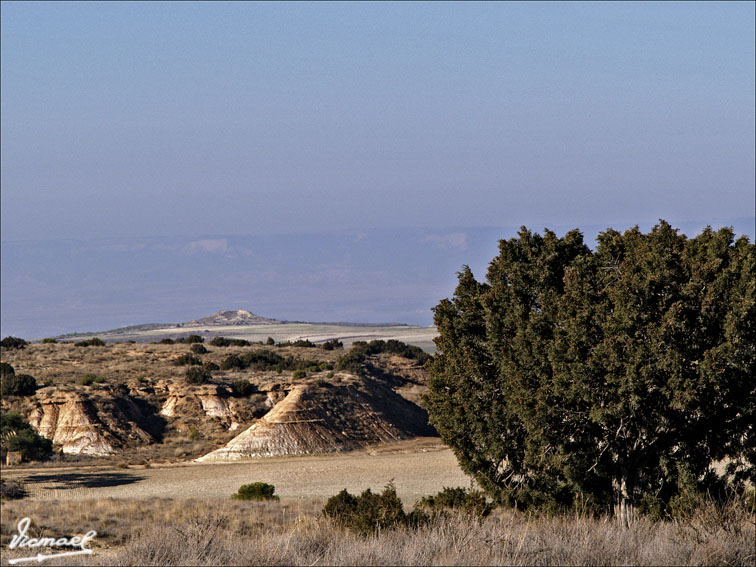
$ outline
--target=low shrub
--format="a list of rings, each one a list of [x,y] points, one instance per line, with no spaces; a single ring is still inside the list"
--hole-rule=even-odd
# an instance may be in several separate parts
[[[269,484],[262,482],[257,482],[249,484],[242,485],[236,494],[232,495],[232,499],[261,501],[266,500],[277,500],[280,498],[274,494],[275,490],[274,485]]]
[[[11,336],[8,336],[0,341],[0,347],[10,349],[23,349],[29,343],[23,339]]]
[[[6,362],[0,362],[0,378],[4,378],[8,375],[15,375],[15,371],[14,367],[10,364]]]
[[[202,360],[192,354],[188,353],[184,353],[174,360],[173,364],[177,366],[196,365],[202,365]]]
[[[27,494],[24,486],[20,481],[0,479],[0,499],[7,500],[19,499],[24,498]]]
[[[0,391],[2,395],[25,396],[33,395],[36,391],[38,387],[35,378],[27,374],[15,374],[9,364],[11,372],[3,372],[0,381]]]
[[[181,343],[187,344],[204,343],[204,338],[199,335],[193,334],[186,337],[177,339],[176,342]]]
[[[421,509],[432,513],[436,513],[447,510],[457,510],[481,518],[487,516],[493,510],[494,506],[488,502],[483,492],[470,489],[469,491],[460,487],[454,488],[444,487],[442,491],[433,496],[426,496],[416,503],[416,509]]]
[[[106,378],[92,373],[88,373],[83,377],[79,380],[79,384],[86,386],[92,385],[94,383],[103,383],[107,381]]]
[[[188,383],[195,384],[203,384],[211,382],[212,376],[209,371],[202,367],[192,366],[186,370],[185,378]]]
[[[21,452],[23,460],[41,460],[49,456],[52,451],[52,441],[38,435],[27,421],[17,412],[0,413],[0,441],[4,450]]]
[[[208,351],[204,345],[200,343],[193,343],[190,348],[191,352],[196,353],[194,354],[202,355],[208,353]]]
[[[280,342],[275,346],[282,347],[293,347],[310,348],[314,348],[318,346],[307,339],[299,339],[295,341]]]
[[[163,344],[170,345],[175,344],[175,341],[173,339],[169,338],[165,338],[161,340],[156,344]]]
[[[44,338],[42,341],[43,344],[57,344],[58,341],[54,338],[48,337],[50,338]]]
[[[237,346],[251,346],[251,344],[248,340],[240,339],[231,339],[220,336],[214,337],[210,343],[210,344],[214,346],[220,347]]]
[[[381,494],[373,493],[369,488],[358,497],[353,496],[345,489],[328,500],[322,511],[323,515],[329,517],[337,524],[364,535],[372,534],[385,529],[397,527],[414,527],[428,523],[429,517],[422,510],[416,510],[409,514],[405,513],[401,502],[392,483],[389,483]]]
[[[340,350],[344,348],[342,342],[335,338],[327,341],[321,344],[321,348],[328,351],[335,350]]]
[[[211,372],[218,371],[220,368],[217,364],[211,361],[208,361],[203,364],[203,368],[209,372]]]
[[[267,339],[265,344],[269,346],[275,345],[275,342],[273,338],[269,336]]]
[[[295,379],[299,379],[303,378],[307,376],[307,372],[304,370],[295,370],[293,373],[293,378]]]
[[[234,395],[241,397],[246,397],[257,391],[257,387],[249,382],[248,380],[242,379],[233,382],[231,387]]]
[[[94,346],[99,347],[106,346],[106,343],[97,337],[93,337],[93,338],[81,341],[74,343],[74,346],[79,347],[85,347]]]

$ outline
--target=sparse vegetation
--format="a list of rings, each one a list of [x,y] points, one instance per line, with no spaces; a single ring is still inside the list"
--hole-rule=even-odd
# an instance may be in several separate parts
[[[301,370],[295,370],[292,375],[293,379],[301,379],[306,377],[308,373],[304,370],[299,369]]]
[[[249,382],[248,380],[242,379],[241,380],[237,380],[232,383],[232,392],[237,396],[242,397],[246,397],[257,391],[257,387]]]
[[[191,334],[186,337],[177,339],[176,340],[177,343],[190,344],[200,343],[204,343],[204,339],[201,335]]]
[[[191,345],[190,349],[192,353],[199,355],[207,354],[208,352],[207,348],[202,344],[200,343],[195,343]]]
[[[103,383],[108,381],[105,377],[92,373],[88,373],[79,380],[79,384],[85,386],[89,386],[95,383]]]
[[[203,367],[192,366],[186,370],[185,378],[188,383],[193,384],[203,384],[208,383],[212,381],[212,376],[210,372]]]
[[[33,395],[36,391],[38,387],[36,380],[33,376],[26,374],[16,374],[11,364],[3,363],[2,372],[0,379],[0,391],[3,396],[26,396]]]
[[[18,412],[9,412],[0,414],[0,442],[4,451],[17,451],[21,452],[23,459],[28,461],[35,460],[41,460],[47,457],[52,451],[52,442],[38,435],[27,421]]]
[[[27,346],[28,342],[23,339],[11,336],[9,336],[0,340],[0,348],[7,349],[22,349]]]
[[[232,495],[232,499],[241,500],[251,500],[255,501],[272,500],[277,500],[280,498],[274,494],[275,490],[274,485],[262,482],[256,482],[241,486],[236,494]]]
[[[49,337],[47,338],[43,338],[42,343],[45,344],[57,344],[58,342],[55,338]]]
[[[343,350],[343,343],[339,340],[334,338],[327,341],[321,344],[321,348],[326,351],[335,350]]]
[[[27,494],[25,487],[22,482],[11,480],[7,481],[4,479],[0,479],[0,499],[5,500],[15,500],[24,498]]]
[[[97,347],[103,347],[107,344],[98,337],[94,337],[89,339],[81,341],[76,342],[73,344],[77,347],[88,347],[92,346]]]
[[[211,346],[221,347],[236,346],[243,347],[247,346],[251,346],[250,341],[242,339],[233,339],[227,338],[220,336],[215,336],[210,342]]]
[[[490,514],[494,508],[493,504],[488,501],[484,493],[480,491],[471,489],[467,490],[461,487],[453,488],[446,487],[434,496],[428,496],[423,498],[416,504],[416,508],[424,510],[432,514],[450,510],[454,510],[477,517],[484,517]]]
[[[185,353],[177,357],[174,361],[174,365],[178,366],[195,365],[201,365],[203,364],[201,359],[189,353]]]

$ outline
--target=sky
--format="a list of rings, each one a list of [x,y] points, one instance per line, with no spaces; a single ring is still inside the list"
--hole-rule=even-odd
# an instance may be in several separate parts
[[[28,241],[48,242],[50,250],[68,240],[170,238],[197,240],[370,230],[425,231],[443,238],[463,227],[649,226],[661,217],[676,225],[738,225],[754,237],[755,43],[753,2],[357,3],[2,2],[0,46],[0,237],[5,247]],[[39,277],[3,259],[4,291]],[[21,321],[20,302],[2,302]],[[54,277],[62,258],[51,257],[48,278]],[[115,321],[129,306],[110,306]],[[389,254],[402,255],[403,243],[398,240]]]

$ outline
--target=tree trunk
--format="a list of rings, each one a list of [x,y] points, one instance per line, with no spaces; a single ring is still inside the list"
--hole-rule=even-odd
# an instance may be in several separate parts
[[[623,469],[619,478],[615,477],[613,484],[616,499],[615,510],[615,516],[622,527],[629,528],[634,519],[635,513],[632,497],[632,491],[630,485],[629,470]]]

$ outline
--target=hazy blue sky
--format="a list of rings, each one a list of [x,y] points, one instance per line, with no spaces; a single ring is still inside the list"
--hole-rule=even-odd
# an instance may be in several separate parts
[[[376,3],[19,3],[2,3],[2,240],[278,233],[387,227],[611,225],[621,228],[658,219],[715,222],[754,215],[754,3]]]

